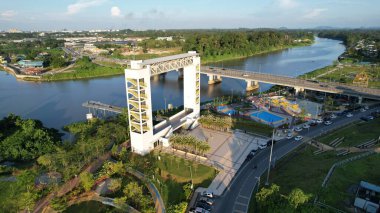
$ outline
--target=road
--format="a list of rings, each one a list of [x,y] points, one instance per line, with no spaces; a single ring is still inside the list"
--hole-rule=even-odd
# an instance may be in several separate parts
[[[221,197],[216,198],[212,213],[213,212],[228,213],[234,212],[239,213],[244,213],[248,211],[249,203],[251,195],[258,181],[260,176],[262,176],[268,167],[268,160],[270,152],[269,148],[261,151],[253,157],[254,158],[241,167],[238,173]],[[312,138],[341,127],[360,119],[363,116],[375,111],[380,108],[374,108],[364,112],[355,112],[353,117],[349,118],[342,116],[332,120],[333,124],[328,126],[320,124],[307,130],[304,130],[299,134],[304,136],[303,141]],[[304,143],[305,142],[294,141],[294,139],[285,139],[277,142],[273,148],[273,158],[272,162],[278,160]],[[260,184],[264,184],[266,180],[260,180]],[[258,168],[254,168],[255,164]]]
[[[340,94],[359,97],[367,98],[376,100],[380,100],[380,89],[360,87],[351,85],[334,82],[327,82],[319,83],[287,76],[283,76],[270,74],[266,73],[252,72],[240,70],[225,68],[202,66],[201,71],[202,74],[214,75],[231,78],[245,80],[257,81],[263,83],[267,83],[275,85],[280,85],[290,87],[295,87],[302,88],[308,90],[324,92],[336,94]]]

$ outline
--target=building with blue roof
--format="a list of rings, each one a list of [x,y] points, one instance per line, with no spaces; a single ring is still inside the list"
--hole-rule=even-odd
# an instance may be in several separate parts
[[[22,60],[18,62],[18,64],[20,67],[27,68],[43,68],[43,61],[36,61],[26,60]]]

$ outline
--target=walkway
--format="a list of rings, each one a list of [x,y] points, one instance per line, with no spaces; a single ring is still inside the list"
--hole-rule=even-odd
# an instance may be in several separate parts
[[[220,132],[203,128],[202,127],[198,127],[190,133],[200,139],[205,140],[210,144],[211,148],[210,152],[206,155],[208,159],[211,163],[215,167],[220,171],[214,179],[210,185],[207,190],[212,192],[218,196],[222,195],[225,190],[244,162],[251,150],[257,147],[257,143],[264,142],[266,143],[268,139],[256,137],[242,132],[236,131],[232,133],[226,132]]]

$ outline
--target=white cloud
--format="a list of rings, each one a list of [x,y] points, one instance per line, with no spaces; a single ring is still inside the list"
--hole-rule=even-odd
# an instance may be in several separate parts
[[[277,2],[281,8],[286,9],[290,9],[294,8],[298,6],[298,3],[294,0],[277,0]]]
[[[76,3],[68,5],[67,10],[67,14],[75,14],[79,12],[84,9],[91,7],[100,5],[106,1],[107,0],[78,0]]]
[[[8,11],[4,11],[0,13],[0,16],[3,18],[8,19],[13,17],[17,15],[17,12],[13,10],[6,10]]]
[[[321,15],[322,12],[323,14],[323,12],[328,10],[325,8],[317,8],[315,9],[314,9],[309,12],[303,16],[304,18],[308,19],[312,19],[317,17]]]
[[[111,16],[114,17],[121,17],[121,11],[119,7],[114,6],[114,7],[111,8]]]

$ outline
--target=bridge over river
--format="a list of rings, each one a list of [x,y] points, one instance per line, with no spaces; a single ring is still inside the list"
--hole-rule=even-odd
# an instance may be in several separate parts
[[[360,87],[332,82],[319,82],[301,79],[285,76],[275,75],[264,73],[255,72],[247,71],[225,68],[202,66],[201,69],[201,73],[209,75],[209,84],[213,84],[221,82],[223,77],[245,80],[247,83],[247,90],[253,90],[258,88],[258,84],[259,82],[290,87],[293,87],[297,93],[306,90],[310,90],[331,93],[335,94],[339,94],[358,97],[360,101],[364,98],[380,100],[380,89],[376,89],[370,88]]]

